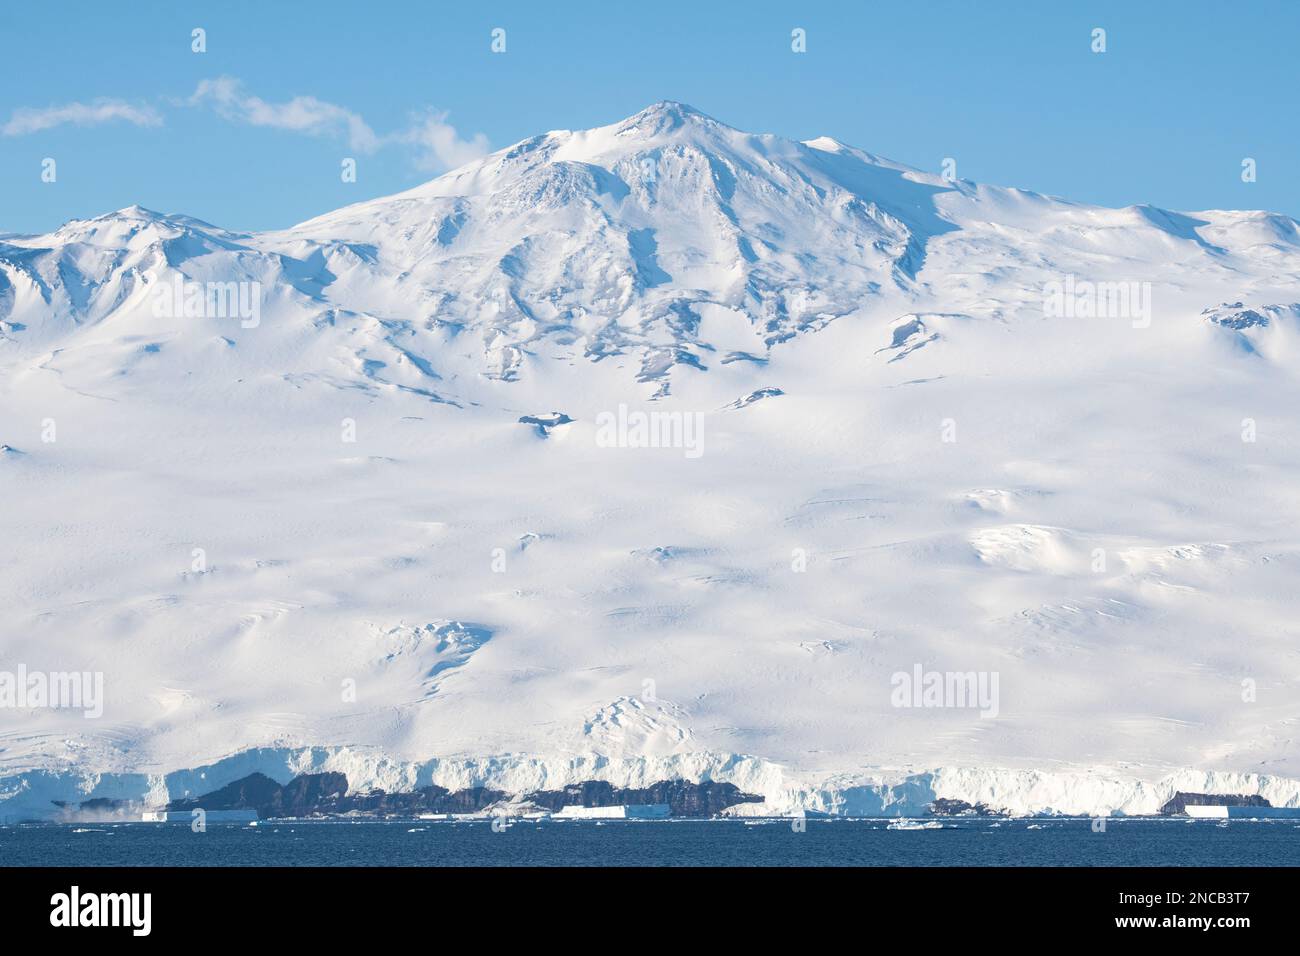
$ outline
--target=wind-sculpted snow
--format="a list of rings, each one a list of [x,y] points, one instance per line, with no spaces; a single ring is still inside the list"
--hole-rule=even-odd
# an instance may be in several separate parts
[[[519,794],[602,778],[623,787],[707,777],[767,796],[767,808],[878,812],[948,797],[1026,812],[1153,812],[1174,792],[1259,792],[1276,804],[1294,802],[1297,575],[1300,569],[1299,239],[1294,219],[1262,212],[1108,209],[922,173],[822,137],[803,143],[740,132],[679,104],[660,104],[610,127],[538,135],[397,196],[365,201],[281,232],[251,234],[133,207],[36,236],[0,238],[0,757],[5,816],[42,812],[74,793],[198,794],[247,774],[339,769],[353,785],[484,785]],[[5,700],[3,674],[102,674],[103,712]]]

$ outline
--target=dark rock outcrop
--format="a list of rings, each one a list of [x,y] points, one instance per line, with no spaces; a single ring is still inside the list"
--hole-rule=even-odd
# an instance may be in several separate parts
[[[388,793],[380,789],[349,794],[347,779],[342,773],[305,774],[283,785],[262,774],[254,773],[203,796],[173,801],[166,809],[181,811],[202,808],[206,810],[253,809],[263,818],[294,816],[361,814],[378,817],[409,816],[421,813],[473,813],[512,799],[510,794],[481,786],[453,792],[435,785],[408,792]],[[732,784],[673,780],[638,789],[617,788],[603,781],[589,781],[554,791],[546,791],[523,795],[524,799],[540,809],[556,810],[569,805],[596,807],[630,804],[669,804],[673,816],[709,817],[738,802],[762,802],[763,797],[744,793]]]
[[[124,800],[100,797],[84,801],[79,804],[79,811],[84,812],[110,812],[129,811],[138,806],[138,801]]]
[[[264,808],[279,807],[283,788],[274,779],[256,772],[198,798],[186,798],[173,801],[168,805],[167,810],[185,811],[200,808],[207,810],[257,809],[261,816],[270,815],[263,812]]]
[[[310,812],[321,803],[331,799],[342,798],[347,793],[348,783],[345,774],[334,772],[318,774],[306,774],[295,778],[281,789],[280,807],[286,815],[302,815]]]
[[[1207,317],[1209,322],[1238,331],[1243,331],[1250,328],[1263,328],[1269,325],[1268,317],[1255,310],[1244,308],[1242,302],[1226,303],[1218,307],[1204,310],[1201,314]]]
[[[380,816],[407,816],[419,813],[473,813],[510,798],[505,792],[479,787],[453,792],[439,786],[429,786],[415,791],[388,793],[380,789],[346,796],[324,803],[317,808],[317,812],[334,814],[357,813]]]
[[[534,426],[539,437],[544,438],[549,437],[549,430],[558,426],[571,423],[575,420],[564,413],[556,411],[548,415],[528,415],[522,416],[518,419],[518,423]]]
[[[938,798],[930,804],[929,810],[932,815],[945,817],[968,816],[977,816],[984,817],[1009,815],[1006,811],[994,808],[981,802],[973,804],[959,799],[945,798]]]
[[[199,797],[173,801],[166,809],[180,811],[200,808],[207,810],[256,810],[260,817],[304,816],[319,812],[320,807],[343,797],[347,791],[347,780],[344,774],[328,772],[320,774],[306,774],[295,778],[283,786],[264,774],[254,773],[217,790]]]
[[[632,789],[617,788],[604,781],[589,781],[556,791],[543,791],[529,794],[528,799],[537,806],[553,810],[570,805],[589,807],[615,806],[629,804],[669,804],[672,816],[687,817],[707,817],[716,815],[729,806],[746,802],[763,802],[763,797],[742,792],[732,784],[707,781],[698,783],[681,780],[658,782],[646,788]]]
[[[1214,805],[1244,807],[1271,807],[1268,800],[1258,795],[1230,794],[1215,794],[1176,792],[1174,796],[1158,810],[1160,815],[1175,815],[1184,813],[1187,805],[1195,806]]]

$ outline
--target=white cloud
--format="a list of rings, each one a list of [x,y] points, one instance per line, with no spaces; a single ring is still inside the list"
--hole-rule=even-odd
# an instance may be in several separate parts
[[[239,81],[231,77],[223,77],[201,81],[187,103],[192,106],[212,104],[219,114],[230,120],[260,126],[318,135],[342,132],[346,134],[351,148],[361,153],[371,153],[380,146],[380,140],[360,115],[343,107],[309,96],[297,96],[283,103],[272,103],[244,92]]]
[[[421,170],[436,172],[460,166],[486,155],[491,147],[482,132],[464,139],[447,120],[447,112],[431,110],[415,114],[406,128],[381,136],[357,112],[312,96],[297,96],[277,104],[247,93],[238,78],[223,76],[201,81],[189,98],[166,100],[174,106],[208,106],[229,121],[317,136],[338,135],[345,137],[351,149],[365,155],[391,145],[406,146],[414,151],[414,164]],[[26,135],[66,124],[93,125],[119,120],[143,127],[162,126],[164,116],[152,106],[132,104],[118,99],[100,98],[88,103],[75,102],[46,108],[18,108],[0,129],[4,136]]]
[[[447,113],[443,112],[431,112],[416,119],[408,130],[395,135],[399,141],[416,146],[418,150],[416,164],[421,169],[434,170],[455,168],[486,155],[490,149],[486,136],[480,132],[467,140],[461,138],[456,129],[446,122]]]
[[[247,93],[238,79],[226,75],[201,81],[192,95],[184,103],[190,106],[211,105],[218,114],[231,121],[315,135],[344,134],[353,150],[367,154],[395,143],[414,148],[416,166],[422,170],[439,171],[459,166],[485,155],[491,147],[481,132],[465,140],[447,120],[447,112],[431,111],[415,115],[407,128],[387,135],[376,134],[360,115],[344,107],[309,96],[298,96],[281,103],[271,103]]]
[[[134,105],[121,100],[100,98],[90,103],[75,102],[46,108],[20,108],[15,110],[6,124],[0,130],[5,136],[18,136],[38,132],[65,124],[92,125],[118,120],[128,122],[138,126],[155,127],[163,124],[163,117],[153,107]]]

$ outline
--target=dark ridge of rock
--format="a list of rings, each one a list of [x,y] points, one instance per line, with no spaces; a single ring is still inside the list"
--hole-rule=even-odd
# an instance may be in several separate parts
[[[929,811],[932,815],[945,817],[968,816],[993,817],[1010,815],[1004,810],[994,808],[982,802],[973,804],[959,799],[943,798],[938,798],[929,805]]]
[[[564,806],[575,805],[587,807],[617,806],[621,801],[616,798],[616,789],[610,784],[603,781],[587,781],[582,783],[569,785],[560,790],[552,791],[540,791],[530,794],[528,799],[540,808],[551,810],[558,810]]]
[[[347,777],[340,773],[304,774],[282,786],[263,774],[254,773],[206,795],[172,801],[167,810],[256,810],[261,819],[290,816],[360,814],[378,816],[409,816],[419,813],[474,813],[511,799],[513,795],[483,786],[453,792],[435,785],[408,792],[388,793],[380,789],[348,795]],[[558,790],[524,795],[524,799],[540,809],[555,810],[568,805],[595,807],[629,804],[668,804],[673,816],[706,817],[715,815],[727,807],[744,802],[763,802],[763,797],[742,792],[732,784],[673,780],[638,789],[617,788],[604,781],[588,781]]]
[[[761,803],[765,801],[764,796],[744,792],[732,784],[706,781],[697,784],[687,781],[680,780],[656,783],[643,792],[647,803],[668,803],[675,816],[712,816],[731,806],[742,803]]]
[[[425,812],[447,812],[442,809],[449,792],[444,788],[431,786],[410,792],[388,793],[381,789],[374,789],[366,792],[351,794],[342,793],[322,801],[310,809],[313,814],[359,814],[379,816],[407,816]]]
[[[509,799],[510,795],[500,791],[479,787],[453,792],[439,786],[429,786],[415,791],[390,793],[377,789],[361,794],[355,794],[328,801],[315,808],[316,812],[336,814],[357,813],[385,816],[407,816],[419,813],[472,813]]]
[[[101,797],[87,800],[80,803],[78,808],[83,812],[116,811],[123,810],[128,810],[138,805],[136,801]]]
[[[484,788],[473,788],[453,793],[442,787],[432,786],[409,792],[389,793],[379,789],[349,795],[347,777],[341,773],[302,774],[283,786],[263,774],[254,773],[206,795],[173,801],[166,809],[180,811],[201,808],[206,810],[253,809],[263,818],[359,813],[378,816],[398,816],[426,812],[474,812],[509,798],[509,794]]]
[[[280,808],[283,787],[271,778],[257,771],[219,789],[197,798],[185,798],[173,801],[167,806],[167,810],[182,811],[197,809],[212,810],[256,809],[260,816],[269,816],[268,810]]]
[[[556,810],[569,805],[589,807],[615,806],[629,804],[669,804],[671,816],[702,817],[714,816],[731,805],[748,802],[763,802],[763,797],[742,792],[732,784],[707,781],[699,783],[680,780],[658,782],[646,788],[634,789],[617,788],[604,781],[589,781],[569,786],[557,791],[542,791],[527,795],[527,799],[540,808]]]
[[[1241,302],[1225,303],[1221,306],[1204,310],[1202,314],[1212,323],[1238,331],[1243,331],[1248,328],[1265,327],[1269,326],[1269,317],[1253,309],[1244,308]]]
[[[571,423],[575,420],[564,413],[556,411],[548,415],[530,415],[522,416],[518,419],[518,423],[534,426],[538,435],[542,438],[549,438],[549,430],[558,426]]]
[[[296,777],[281,789],[280,800],[280,808],[285,815],[301,815],[311,812],[323,802],[332,798],[342,798],[347,794],[348,782],[344,774],[336,772],[329,772],[318,774],[306,774]]]
[[[1158,810],[1160,815],[1175,815],[1184,813],[1187,806],[1217,805],[1243,807],[1271,807],[1270,801],[1259,795],[1233,794],[1215,794],[1176,792],[1174,796]]]
[[[255,772],[220,789],[196,798],[188,798],[172,801],[166,809],[181,811],[199,808],[206,810],[256,810],[261,818],[310,815],[332,800],[343,798],[347,790],[347,780],[344,774],[333,772],[300,775],[283,786],[264,774]]]

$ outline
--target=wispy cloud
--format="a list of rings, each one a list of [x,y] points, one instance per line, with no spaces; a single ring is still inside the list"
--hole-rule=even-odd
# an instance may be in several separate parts
[[[309,96],[297,96],[283,103],[272,103],[244,92],[242,84],[233,77],[223,76],[201,81],[187,103],[192,106],[211,105],[226,119],[256,126],[275,128],[314,135],[346,134],[351,148],[361,153],[371,153],[380,146],[379,138],[359,114],[338,105]]]
[[[68,124],[85,126],[117,121],[123,121],[145,127],[155,127],[163,124],[163,116],[152,107],[132,104],[121,100],[101,98],[88,103],[75,102],[44,108],[20,108],[15,110],[6,124],[0,130],[5,136],[21,136]]]
[[[173,107],[209,108],[228,121],[310,135],[342,137],[356,153],[370,154],[389,146],[405,147],[413,151],[413,162],[421,171],[438,171],[453,168],[484,156],[491,147],[482,132],[464,138],[450,122],[445,111],[429,110],[413,114],[407,127],[387,134],[378,134],[357,111],[311,96],[296,96],[283,102],[271,102],[247,92],[240,80],[227,75],[200,81],[191,96],[162,100]],[[21,136],[67,124],[87,126],[120,120],[144,127],[162,126],[165,118],[154,106],[133,104],[119,99],[102,98],[86,103],[77,102],[45,108],[18,108],[0,130],[4,136]]]
[[[210,106],[226,120],[319,136],[345,135],[351,149],[366,155],[393,144],[414,148],[414,162],[420,170],[435,171],[456,167],[485,155],[490,148],[486,137],[480,133],[464,139],[448,121],[446,112],[431,110],[415,114],[408,127],[389,134],[377,134],[361,115],[345,107],[310,96],[297,96],[281,103],[273,103],[246,92],[241,81],[228,75],[201,81],[192,95],[183,104],[190,106]]]
[[[463,139],[452,125],[446,122],[447,112],[430,112],[416,118],[408,129],[394,136],[398,141],[415,146],[417,150],[416,163],[419,168],[430,171],[457,167],[486,155],[489,151],[488,139],[481,132],[468,139]]]

